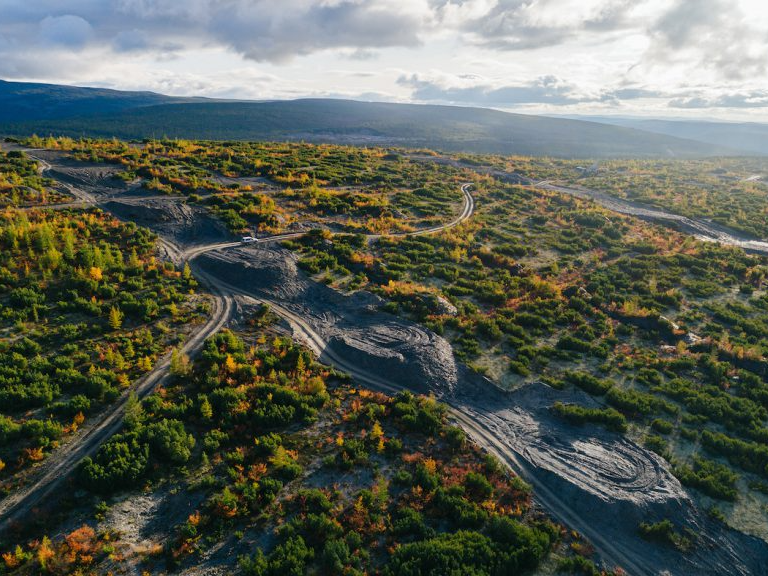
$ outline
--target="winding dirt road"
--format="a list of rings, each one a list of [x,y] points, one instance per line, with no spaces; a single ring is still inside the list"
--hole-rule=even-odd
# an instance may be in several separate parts
[[[466,183],[461,186],[463,198],[462,212],[454,219],[447,223],[432,227],[409,232],[402,232],[385,235],[377,234],[369,234],[365,235],[370,241],[384,237],[398,237],[419,236],[435,234],[455,227],[467,220],[475,213],[475,200],[469,190],[474,184]],[[225,242],[191,247],[182,252],[183,261],[190,261],[205,253],[222,249],[238,247],[245,245],[241,242]],[[305,230],[300,232],[292,232],[257,238],[254,244],[274,243],[299,238],[311,230]]]
[[[280,302],[267,299],[231,285],[203,270],[195,264],[195,259],[205,253],[242,246],[241,242],[222,242],[183,248],[162,238],[159,243],[167,256],[177,263],[189,262],[196,276],[215,298],[211,319],[191,336],[183,351],[192,357],[198,352],[206,338],[220,329],[233,314],[235,296],[244,296],[270,305],[273,311],[285,319],[302,338],[318,355],[320,360],[347,372],[359,382],[388,393],[398,392],[402,389],[389,381],[359,367],[333,350],[324,339],[305,319],[282,306]],[[41,467],[34,482],[0,503],[0,532],[32,511],[34,507],[53,492],[75,469],[81,459],[97,450],[100,444],[121,428],[122,413],[127,397],[127,393],[96,422],[82,429],[65,445],[48,458]],[[631,574],[641,576],[654,574],[642,557],[630,547],[607,538],[582,519],[562,496],[540,483],[534,483],[535,499],[554,517],[580,532],[593,543],[606,562],[621,566]],[[529,464],[498,436],[498,432],[474,412],[461,404],[449,402],[451,416],[474,441],[496,456],[524,479],[532,479]],[[476,203],[470,191],[471,183],[460,187],[465,199],[462,211],[454,220],[445,224],[395,236],[418,236],[437,233],[461,224],[473,215]],[[165,358],[154,370],[135,385],[134,389],[142,398],[168,378],[169,359]],[[98,205],[97,198],[71,184],[62,183],[79,201],[55,206],[63,208]],[[303,231],[260,238],[255,243],[272,243],[299,237],[307,232]],[[575,189],[565,189],[543,182],[539,186],[574,195]],[[49,163],[39,159],[43,173],[53,168]],[[668,219],[654,212],[647,218]],[[626,206],[611,208],[624,213]],[[369,235],[371,240],[380,235]]]
[[[213,278],[203,271],[195,269],[195,274],[201,276],[207,283],[216,281],[223,290],[248,297],[259,303],[268,304],[272,311],[287,321],[306,344],[315,351],[321,361],[351,375],[358,383],[389,394],[395,394],[407,388],[394,385],[389,381],[357,366],[336,353],[316,330],[300,316],[283,307],[279,302],[267,299]],[[544,509],[569,527],[574,528],[590,540],[605,560],[623,568],[633,575],[642,576],[654,574],[644,566],[643,558],[607,539],[597,530],[580,519],[578,515],[563,499],[543,485],[537,483],[534,487],[535,498]],[[529,465],[512,450],[497,438],[495,433],[473,414],[465,413],[462,405],[453,405],[449,398],[442,398],[443,402],[448,404],[451,416],[474,442],[496,456],[503,463],[524,479],[530,481]]]
[[[120,430],[125,407],[131,394],[135,393],[141,400],[170,378],[170,355],[166,355],[153,369],[122,394],[119,399],[100,414],[96,420],[89,421],[83,426],[36,469],[31,483],[13,493],[0,502],[0,534],[32,513],[36,506],[53,493],[74,471],[82,459],[95,453],[103,442]],[[172,242],[161,238],[158,243],[168,256],[178,263],[190,263],[196,276],[210,292],[213,297],[211,315],[206,323],[190,335],[180,351],[192,358],[201,350],[206,339],[218,332],[233,316],[235,295],[242,292],[194,266],[194,259],[207,252],[240,246],[241,242],[218,243],[182,249]],[[473,185],[468,183],[461,186],[464,202],[460,215],[449,223],[424,230],[398,235],[416,235],[433,234],[456,226],[471,217],[474,211],[474,200],[468,189]],[[52,209],[79,208],[99,205],[97,198],[76,186],[60,182],[78,201],[53,205]],[[311,328],[278,304],[270,302],[274,309],[291,323],[300,322],[307,333],[312,334]],[[258,239],[259,244],[277,242],[302,236],[305,232],[281,234]],[[52,165],[44,159],[32,156],[39,164],[41,175],[52,170]],[[309,339],[319,356],[326,345],[320,338],[313,341],[311,335]],[[381,235],[370,235],[375,239]]]
[[[321,361],[349,374],[360,383],[387,393],[397,393],[405,389],[394,385],[389,381],[357,366],[335,352],[324,339],[305,319],[282,306],[280,302],[259,296],[215,278],[192,264],[195,275],[209,285],[215,285],[231,294],[246,296],[259,303],[268,304],[275,313],[287,321],[301,338],[318,356]],[[643,558],[629,550],[625,550],[605,538],[600,532],[581,520],[576,512],[559,496],[544,486],[536,483],[535,496],[538,502],[550,513],[569,526],[578,530],[594,544],[604,559],[628,570],[630,574],[641,576],[653,574],[644,565]],[[451,417],[466,431],[473,441],[497,457],[502,462],[526,480],[532,479],[527,463],[496,437],[495,433],[473,414],[465,413],[461,405],[452,405],[448,399],[442,400],[449,403]],[[465,184],[461,187],[465,198],[464,207],[460,215],[449,223],[428,229],[398,235],[403,236],[435,234],[456,226],[472,216],[475,209],[475,201],[469,190],[472,184]],[[202,254],[216,250],[242,246],[240,242],[195,247],[184,253],[185,259],[191,260]],[[296,233],[258,239],[262,243],[278,241],[298,237],[304,233]]]
[[[242,242],[222,242],[183,248],[161,237],[159,244],[167,256],[178,264],[189,263],[196,277],[215,297],[210,321],[193,335],[183,349],[190,357],[199,351],[206,338],[218,331],[233,314],[235,296],[244,296],[269,305],[274,312],[285,319],[322,361],[348,373],[360,383],[388,393],[396,393],[403,389],[347,360],[332,349],[324,339],[305,319],[289,310],[278,301],[266,299],[227,283],[196,266],[195,259],[205,253],[243,246]],[[103,442],[120,429],[123,410],[128,397],[127,393],[96,422],[86,427],[45,461],[33,483],[0,503],[0,531],[22,518],[56,490],[83,458],[94,453]],[[605,560],[640,576],[651,573],[644,567],[643,560],[621,544],[608,540],[580,518],[562,498],[546,487],[537,483],[535,487],[535,498],[551,515],[585,535],[596,547]],[[532,480],[528,464],[497,436],[492,427],[460,404],[449,402],[451,416],[476,443],[495,455],[524,479]],[[460,187],[464,198],[462,210],[456,218],[445,224],[395,236],[419,236],[439,233],[456,226],[473,216],[476,202],[469,190],[473,184],[466,183]],[[148,375],[133,387],[141,398],[169,377],[169,359],[166,358]],[[97,206],[99,201],[90,194],[70,184],[63,184],[79,200],[59,207]],[[307,232],[303,231],[276,235],[257,239],[256,243],[272,243],[297,238]],[[48,162],[39,159],[43,173],[53,169]],[[381,235],[369,235],[373,241]]]

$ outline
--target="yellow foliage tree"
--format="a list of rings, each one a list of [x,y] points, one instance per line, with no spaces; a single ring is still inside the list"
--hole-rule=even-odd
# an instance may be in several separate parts
[[[40,566],[42,570],[47,570],[48,561],[52,559],[55,555],[55,553],[50,540],[47,536],[44,536],[42,541],[38,547],[37,552],[37,559]]]
[[[114,330],[118,330],[122,325],[124,315],[121,311],[117,306],[113,306],[110,310],[109,317],[109,323],[110,327]]]
[[[101,268],[95,266],[90,268],[89,275],[92,280],[97,281],[101,281],[103,278],[103,273],[101,269]]]
[[[228,354],[225,363],[225,371],[228,373],[234,373],[237,369],[237,363],[231,354]]]
[[[377,420],[373,425],[370,435],[372,438],[377,440],[383,437],[383,430],[379,422]]]

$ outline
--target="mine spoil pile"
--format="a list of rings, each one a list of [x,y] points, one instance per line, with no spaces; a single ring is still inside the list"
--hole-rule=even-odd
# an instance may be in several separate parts
[[[550,406],[556,401],[595,405],[594,399],[579,391],[557,391],[543,384],[533,384],[513,392],[503,392],[490,381],[456,362],[449,342],[424,327],[380,311],[381,299],[363,291],[347,297],[317,282],[298,269],[296,256],[279,246],[260,244],[208,252],[197,258],[196,265],[212,278],[260,300],[277,303],[310,325],[336,357],[344,357],[345,363],[377,374],[396,387],[434,394],[466,419],[473,437],[488,448],[509,457],[504,460],[517,466],[517,471],[532,483],[540,502],[559,518],[585,534],[599,548],[619,549],[639,570],[628,572],[646,574],[751,575],[768,573],[768,544],[730,529],[699,511],[660,457],[613,432],[571,426],[552,416]],[[184,249],[232,239],[221,224],[200,209],[189,206],[179,198],[140,198],[134,185],[116,185],[110,169],[87,165],[78,168],[54,154],[46,157],[54,165],[49,175],[96,196],[97,203],[120,217],[148,227]],[[640,521],[654,522],[665,517],[697,534],[697,544],[685,554],[641,539],[636,531]]]
[[[312,280],[297,267],[295,255],[282,248],[257,246],[203,254],[198,262],[206,272],[257,297],[276,302],[304,318],[345,361],[384,376],[398,386],[433,395],[471,417],[514,455],[523,475],[534,483],[534,489],[546,487],[569,511],[602,538],[625,543],[649,574],[668,570],[675,574],[759,574],[766,565],[768,547],[760,540],[729,529],[698,510],[660,456],[613,432],[571,426],[552,416],[549,407],[556,401],[595,405],[595,400],[581,391],[559,391],[543,384],[533,384],[513,392],[503,392],[488,380],[456,362],[447,341],[427,329],[377,310],[378,297],[361,291],[348,297]],[[641,522],[654,521],[665,517],[694,531],[699,537],[697,547],[685,554],[639,539],[636,528]]]

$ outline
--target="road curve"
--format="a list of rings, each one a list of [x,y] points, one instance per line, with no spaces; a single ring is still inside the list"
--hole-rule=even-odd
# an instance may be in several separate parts
[[[421,236],[435,234],[455,227],[469,219],[475,212],[475,201],[469,189],[475,184],[469,183],[461,184],[461,190],[463,197],[463,204],[461,213],[454,219],[447,223],[424,229],[408,232],[403,232],[388,234],[365,234],[366,238],[373,240],[385,237],[398,237]],[[236,247],[245,245],[241,242],[224,242],[212,244],[193,246],[182,253],[183,261],[190,261],[207,252]],[[272,243],[299,238],[313,229],[284,233],[258,238],[252,243],[259,244]]]
[[[34,482],[18,490],[0,502],[0,534],[33,511],[35,507],[61,485],[74,471],[81,460],[97,451],[100,445],[121,429],[123,412],[130,395],[135,392],[139,398],[144,398],[158,386],[169,379],[170,355],[166,355],[149,373],[141,378],[122,394],[118,400],[101,413],[99,421],[89,421],[41,464],[35,471]],[[171,259],[181,263],[190,262],[194,269],[195,275],[213,295],[213,307],[210,317],[204,325],[190,335],[181,351],[190,357],[194,357],[201,349],[206,339],[219,331],[234,313],[234,295],[240,291],[225,284],[194,266],[192,261],[201,254],[216,250],[240,246],[241,242],[230,242],[199,246],[184,250],[168,240],[160,239],[159,244]],[[464,198],[464,205],[460,216],[446,224],[404,235],[419,235],[435,233],[454,227],[469,218],[474,213],[474,200],[468,190],[471,184],[464,184],[461,188]],[[78,202],[54,205],[54,209],[77,207],[98,206],[96,198],[72,185],[64,184]],[[299,237],[306,232],[273,235],[259,239],[260,243],[274,242]],[[39,170],[42,175],[54,167],[42,158],[34,158],[40,163]],[[320,354],[325,344],[320,339],[313,348]],[[275,304],[275,308],[287,316],[289,312]],[[302,322],[306,329],[311,331],[308,325]]]
[[[209,321],[191,337],[182,351],[191,356],[198,352],[206,338],[220,329],[232,314],[235,294],[240,294],[270,305],[271,309],[286,320],[316,353],[321,361],[331,364],[348,373],[360,382],[388,393],[397,393],[403,389],[350,363],[330,349],[325,341],[304,319],[281,306],[279,302],[268,300],[226,283],[195,266],[194,260],[203,253],[241,246],[242,242],[227,242],[196,246],[185,250],[161,238],[160,244],[170,258],[179,263],[189,262],[195,275],[214,295],[214,308]],[[73,439],[46,460],[41,468],[40,477],[32,484],[0,503],[0,532],[6,529],[54,491],[74,470],[82,458],[94,453],[103,442],[120,429],[123,410],[128,397],[127,392],[104,416],[101,421],[81,429]],[[536,486],[536,498],[553,514],[572,527],[576,527],[596,545],[605,558],[630,569],[633,574],[646,574],[637,559],[630,558],[588,526],[584,526],[566,504],[544,487]],[[450,406],[451,415],[477,443],[496,455],[504,463],[525,478],[525,466],[510,449],[506,447],[476,421],[462,412],[460,407]],[[438,233],[455,227],[474,215],[475,201],[469,190],[471,183],[461,185],[464,202],[462,210],[458,217],[448,223],[426,229],[396,234],[391,236],[420,236]],[[169,359],[165,358],[132,389],[143,398],[169,377]],[[275,235],[258,239],[257,243],[271,243],[301,237],[305,231]],[[95,199],[82,191],[68,186],[80,205],[96,205]],[[41,173],[53,168],[46,162],[38,158],[43,165]],[[367,235],[373,240],[383,235]]]
[[[354,377],[358,382],[387,393],[397,393],[405,389],[354,365],[328,347],[327,342],[300,316],[283,307],[279,302],[262,297],[222,281],[199,269],[195,269],[195,275],[210,285],[218,284],[219,288],[234,294],[240,294],[261,303],[268,304],[273,312],[285,319],[324,363],[332,365]],[[635,576],[652,575],[645,567],[643,559],[629,551],[623,551],[586,523],[580,521],[578,514],[554,492],[538,483],[535,487],[535,496],[538,502],[553,515],[569,526],[577,529],[595,545],[605,560],[621,566]],[[473,418],[464,413],[460,405],[449,404],[450,415],[476,443],[495,455],[499,460],[526,480],[531,479],[527,464],[495,437],[494,433]],[[438,233],[456,226],[473,216],[476,202],[469,190],[472,184],[464,184],[461,189],[466,201],[461,214],[451,222],[425,230],[399,234],[394,236],[414,236]],[[242,243],[227,243],[223,244],[198,247],[189,251],[188,256],[192,258],[209,251],[237,246]],[[261,238],[259,242],[278,241],[302,235],[302,233]],[[380,235],[368,235],[375,238]]]
[[[283,307],[279,302],[259,296],[214,278],[201,271],[195,271],[208,282],[217,282],[222,289],[249,297],[257,302],[269,305],[271,310],[286,320],[316,354],[322,362],[333,366],[351,375],[357,382],[390,394],[395,394],[407,388],[394,385],[389,381],[351,363],[328,347],[327,342],[300,316]],[[653,576],[645,567],[643,559],[629,551],[621,550],[588,524],[581,521],[577,513],[555,493],[540,483],[534,486],[536,500],[551,514],[570,527],[576,529],[588,539],[598,549],[605,560],[622,567],[634,576]],[[509,468],[526,480],[532,480],[528,470],[529,465],[517,457],[516,453],[496,438],[493,432],[484,427],[482,423],[464,413],[461,405],[453,405],[448,398],[441,400],[449,405],[449,414],[476,443],[494,455]]]

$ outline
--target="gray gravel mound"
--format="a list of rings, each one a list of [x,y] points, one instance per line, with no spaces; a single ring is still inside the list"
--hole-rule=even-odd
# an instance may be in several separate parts
[[[198,260],[199,265],[207,272],[256,296],[271,300],[304,319],[328,344],[329,352],[342,357],[363,369],[379,374],[386,374],[395,384],[422,392],[449,393],[457,384],[457,367],[450,344],[439,336],[421,326],[380,311],[381,299],[369,293],[361,292],[345,296],[324,285],[312,281],[298,269],[295,255],[282,248],[258,246],[251,248],[241,248],[203,255]]]
[[[481,377],[466,370],[460,378],[461,385],[449,402],[469,414],[515,456],[520,473],[536,487],[537,494],[545,501],[555,498],[561,500],[557,508],[567,511],[596,533],[586,537],[622,543],[624,550],[640,561],[644,574],[701,575],[736,575],[743,576],[768,574],[768,545],[763,541],[731,529],[709,517],[695,505],[662,458],[621,435],[593,426],[572,426],[555,417],[550,408],[555,401],[597,407],[595,399],[580,390],[556,390],[542,383],[531,384],[509,393],[503,392]],[[694,542],[692,549],[682,554],[668,546],[645,541],[639,537],[638,527],[641,522],[654,523],[666,519],[672,520],[678,530],[687,529]]]
[[[455,364],[451,347],[444,339],[429,331],[414,325],[404,325],[403,321],[391,322],[381,322],[378,315],[367,327],[343,329],[341,333],[330,338],[328,345],[335,353],[367,371],[376,374],[386,374],[389,379],[401,386],[422,393],[436,392],[443,393],[456,385]]]
[[[47,150],[34,150],[33,155],[53,164],[52,169],[46,173],[46,176],[75,186],[88,192],[98,195],[105,193],[105,188],[111,193],[129,188],[123,180],[114,177],[119,173],[124,172],[123,165],[97,162],[80,162],[68,156],[66,152]]]
[[[102,204],[103,208],[123,219],[133,221],[140,225],[145,226],[180,244],[198,244],[231,240],[233,236],[222,223],[213,217],[202,208],[190,205],[178,198],[170,197],[168,199],[162,198],[129,198],[110,200]]]

